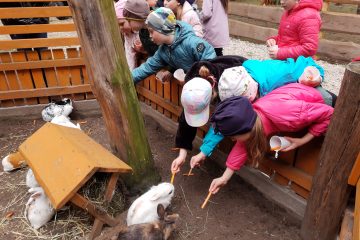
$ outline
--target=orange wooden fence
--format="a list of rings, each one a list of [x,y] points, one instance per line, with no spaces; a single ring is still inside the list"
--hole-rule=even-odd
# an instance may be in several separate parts
[[[6,107],[46,103],[61,97],[69,97],[75,100],[84,100],[93,98],[81,51],[78,46],[79,42],[76,37],[55,37],[57,38],[16,40],[0,40],[0,108]],[[322,139],[317,139],[295,151],[280,154],[280,160],[274,161],[269,158],[260,166],[260,170],[270,176],[273,181],[290,188],[300,195],[306,198],[311,187],[312,177],[315,173],[317,160],[322,141]],[[180,98],[182,88],[181,84],[174,79],[167,83],[162,83],[152,76],[136,86],[140,101],[144,102],[160,113],[176,122],[181,113]],[[68,7],[44,7],[40,8],[14,9],[0,9],[0,18],[24,17],[65,16],[71,16]],[[75,30],[72,22],[53,24],[17,26],[0,26],[0,36],[16,33],[62,32],[70,32]],[[233,143],[227,139],[220,144],[220,149],[227,153],[231,148]],[[12,50],[19,48],[28,48],[31,47],[48,47],[47,50],[38,51],[34,50],[20,51]],[[198,130],[198,136],[203,137],[208,127],[204,127]],[[0,0],[1,3],[8,0]]]

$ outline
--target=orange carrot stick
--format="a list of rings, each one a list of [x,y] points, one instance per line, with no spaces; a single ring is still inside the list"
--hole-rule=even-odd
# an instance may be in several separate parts
[[[210,198],[212,194],[210,191],[206,198],[204,202],[201,207],[202,209],[205,208],[206,205]]]

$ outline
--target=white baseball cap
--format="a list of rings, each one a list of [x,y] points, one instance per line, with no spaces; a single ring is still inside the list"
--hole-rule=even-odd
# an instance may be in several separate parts
[[[219,80],[218,87],[220,100],[222,101],[228,98],[235,96],[243,96],[247,98],[252,102],[254,101],[257,95],[258,89],[258,84],[250,75],[243,66],[239,66],[231,68],[225,69],[221,76]]]
[[[208,122],[209,116],[209,109],[212,93],[212,88],[210,83],[206,80],[202,78],[196,77],[186,83],[183,87],[181,95],[181,102],[184,109],[185,117],[187,123],[191,126],[195,127],[199,127],[204,125]]]

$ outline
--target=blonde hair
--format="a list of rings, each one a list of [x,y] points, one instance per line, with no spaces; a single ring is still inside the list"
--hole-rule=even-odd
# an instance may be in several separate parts
[[[199,70],[199,76],[204,79],[206,80],[213,86],[212,97],[211,101],[213,102],[217,97],[218,95],[217,85],[217,81],[216,79],[210,71],[206,66],[201,66]]]
[[[248,158],[248,164],[249,166],[257,168],[259,164],[263,159],[265,155],[268,150],[268,146],[267,139],[265,135],[263,126],[261,120],[259,116],[257,116],[257,118],[253,128],[252,128],[250,137],[249,138],[246,143],[246,146]]]

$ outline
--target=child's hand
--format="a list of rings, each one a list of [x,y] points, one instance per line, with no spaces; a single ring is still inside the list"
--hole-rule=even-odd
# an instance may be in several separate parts
[[[266,42],[267,47],[270,47],[276,45],[276,40],[274,39],[268,39]]]
[[[270,58],[275,59],[277,59],[277,56],[279,48],[277,45],[275,45],[270,47],[269,47],[268,51]]]
[[[316,87],[320,85],[322,81],[322,78],[318,69],[312,66],[309,66],[305,68],[303,73],[302,74],[299,78],[299,83],[312,87]]]
[[[179,154],[177,158],[174,160],[173,161],[171,165],[171,171],[172,173],[176,173],[180,171],[180,168],[184,163],[186,159],[187,154],[187,150],[185,149],[180,148]]]
[[[284,152],[292,150],[301,146],[307,143],[314,138],[314,135],[310,134],[312,133],[307,133],[304,137],[300,138],[297,138],[285,137],[291,144],[287,148],[280,150],[283,151],[285,151]]]
[[[213,194],[216,194],[220,189],[222,187],[227,184],[227,180],[223,177],[219,177],[221,178],[217,178],[213,180],[210,186],[209,191],[210,192]]]
[[[190,163],[190,167],[193,168],[197,166],[200,166],[202,162],[206,159],[206,157],[204,153],[201,152],[191,158]]]
[[[165,70],[167,71],[160,71],[156,74],[156,78],[163,82],[163,83],[166,82],[167,82],[171,80],[173,76],[172,75],[169,71]]]

